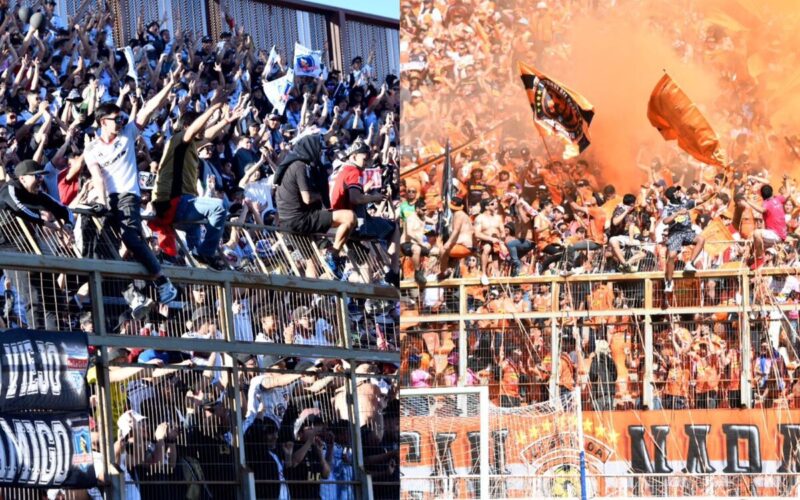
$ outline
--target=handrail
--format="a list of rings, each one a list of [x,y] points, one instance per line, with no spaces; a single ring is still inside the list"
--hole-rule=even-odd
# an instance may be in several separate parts
[[[567,277],[556,275],[506,277],[489,277],[489,286],[498,285],[513,285],[567,283],[610,281],[638,281],[648,279],[664,279],[664,271],[652,271],[650,272],[626,273],[592,273],[573,275]],[[675,271],[674,279],[707,278],[728,278],[747,276],[753,277],[758,274],[765,276],[800,274],[800,269],[785,266],[781,267],[763,267],[756,273],[742,264],[742,268],[732,268],[699,270],[695,273],[689,274],[682,271]],[[483,286],[478,278],[453,278],[424,285],[430,288],[448,288],[460,286]],[[400,284],[400,289],[409,289],[418,288],[417,284],[412,280],[403,280]]]
[[[174,266],[168,264],[163,266],[163,272],[167,277],[191,283],[208,284],[218,284],[226,280],[235,286],[244,286],[319,293],[344,293],[357,297],[367,297],[385,300],[398,300],[398,290],[391,286],[372,283],[366,284],[359,284],[341,281],[314,279],[284,275],[246,273],[228,270],[217,271],[205,269]],[[12,268],[29,271],[43,271],[63,273],[90,273],[99,270],[104,276],[134,279],[146,279],[150,277],[141,265],[133,262],[93,259],[72,259],[43,255],[34,255],[4,251],[0,250],[0,268]]]

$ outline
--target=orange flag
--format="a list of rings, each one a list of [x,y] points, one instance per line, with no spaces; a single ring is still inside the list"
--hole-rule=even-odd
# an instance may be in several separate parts
[[[705,243],[704,249],[711,258],[715,258],[727,250],[732,243],[733,237],[728,227],[718,218],[714,218],[706,227],[702,233]]]
[[[720,147],[717,135],[695,105],[666,73],[659,81],[652,92],[648,105],[647,115],[650,122],[661,134],[668,141],[677,139],[679,147],[698,160],[711,165],[725,167],[724,150]]]
[[[532,66],[519,62],[518,67],[533,113],[535,125],[542,133],[559,137],[565,144],[563,158],[568,159],[577,155],[588,147],[590,143],[588,130],[594,115],[594,108],[586,98],[540,72]]]

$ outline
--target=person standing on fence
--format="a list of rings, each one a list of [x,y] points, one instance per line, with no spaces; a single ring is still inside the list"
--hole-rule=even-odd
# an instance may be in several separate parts
[[[211,140],[223,129],[243,116],[243,110],[239,109],[222,114],[223,104],[219,102],[212,105],[202,115],[189,111],[185,112],[178,123],[179,130],[168,141],[159,165],[153,196],[153,204],[158,220],[166,224],[185,225],[187,245],[197,260],[219,270],[227,267],[225,261],[216,253],[223,233],[227,212],[221,199],[210,197],[199,197],[197,189],[200,162],[197,150],[198,139],[201,133],[204,140]],[[220,118],[214,126],[206,128],[214,114],[221,114]],[[201,226],[195,223],[205,220],[205,237],[200,240]]]
[[[95,117],[99,127],[99,136],[88,144],[85,151],[85,160],[92,177],[95,188],[99,191],[101,203],[106,204],[110,210],[109,216],[112,226],[120,232],[122,241],[135,259],[147,269],[148,273],[154,277],[158,290],[160,303],[166,304],[177,298],[177,290],[162,272],[160,263],[150,249],[143,235],[141,212],[141,193],[138,181],[138,172],[135,143],[140,133],[145,127],[154,113],[165,101],[175,82],[174,74],[170,74],[167,82],[161,90],[143,106],[134,119],[123,126],[123,118],[120,107],[113,103],[104,103],[95,110]]]

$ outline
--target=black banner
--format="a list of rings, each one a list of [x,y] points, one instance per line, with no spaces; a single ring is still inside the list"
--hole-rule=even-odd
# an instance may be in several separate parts
[[[88,413],[67,413],[56,416],[47,414],[35,415],[0,415],[0,484],[4,485],[47,488],[52,487],[79,488],[91,488],[97,485],[93,462]]]
[[[20,329],[4,331],[0,337],[0,413],[9,413],[39,409],[50,411],[86,411],[88,407],[88,393],[85,379],[88,366],[88,340],[86,334],[81,332],[54,332]]]

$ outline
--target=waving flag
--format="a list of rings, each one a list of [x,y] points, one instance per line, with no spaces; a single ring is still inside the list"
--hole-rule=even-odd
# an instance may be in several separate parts
[[[271,49],[266,63],[264,68],[263,75],[262,75],[264,79],[268,79],[279,69],[277,64],[279,57],[274,44]]]
[[[295,43],[294,60],[294,71],[297,76],[304,76],[319,77],[322,72],[322,52],[313,50],[306,47],[299,43]]]
[[[267,82],[264,86],[264,92],[267,98],[279,114],[283,114],[285,108],[289,99],[289,94],[294,86],[294,75],[291,69],[283,77]]]
[[[563,140],[567,146],[564,151],[564,160],[577,155],[588,147],[590,143],[588,129],[594,115],[594,108],[585,97],[569,89],[530,66],[520,62],[519,67],[521,78],[525,87],[534,116],[534,121],[538,129],[542,132],[549,135],[555,135]]]
[[[659,131],[666,141],[677,140],[679,147],[701,162],[711,165],[725,166],[724,152],[720,146],[717,135],[695,105],[666,73],[659,81],[652,92],[648,106],[647,116],[652,125]]]

